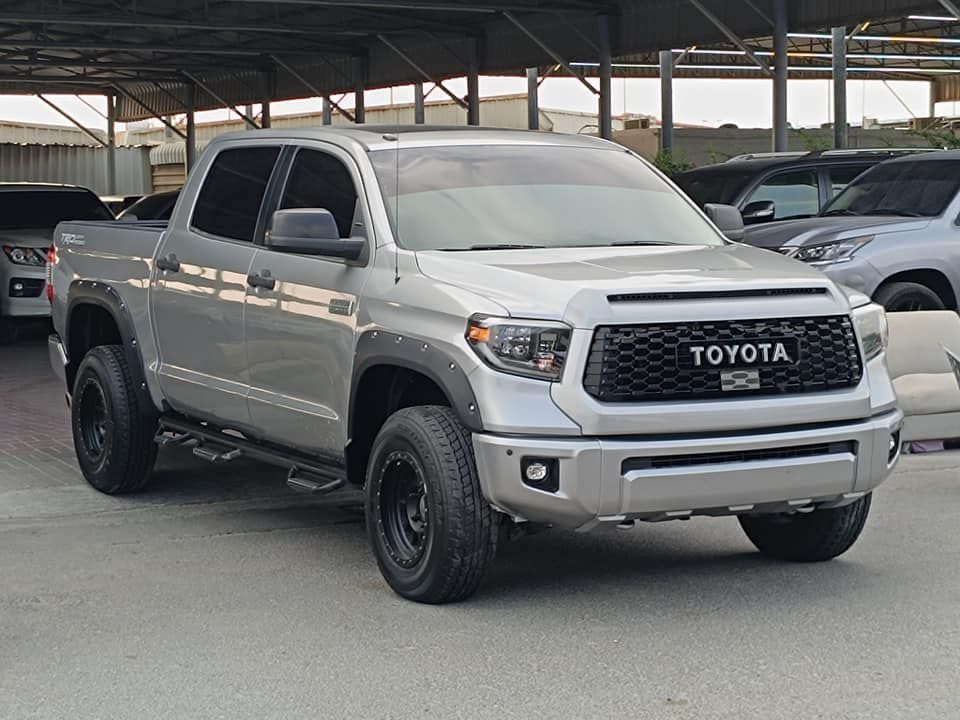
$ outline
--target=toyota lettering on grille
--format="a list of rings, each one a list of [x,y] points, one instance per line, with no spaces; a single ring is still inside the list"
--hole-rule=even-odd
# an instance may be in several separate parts
[[[800,358],[799,341],[795,338],[765,338],[731,342],[681,342],[677,347],[679,368],[694,369],[723,369],[773,367],[796,364]]]

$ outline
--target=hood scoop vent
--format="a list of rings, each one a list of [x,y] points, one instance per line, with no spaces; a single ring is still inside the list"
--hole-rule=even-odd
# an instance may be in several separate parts
[[[702,291],[682,291],[631,293],[614,294],[606,296],[609,303],[658,302],[692,300],[742,298],[754,298],[821,295],[827,294],[827,289],[823,287],[801,287],[793,288],[748,289],[734,290]]]

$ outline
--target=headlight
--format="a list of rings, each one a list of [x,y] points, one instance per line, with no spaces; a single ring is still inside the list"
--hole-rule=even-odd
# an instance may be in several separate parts
[[[466,340],[478,355],[489,365],[501,371],[528,377],[550,380],[560,380],[569,344],[571,328],[560,322],[533,321],[475,316],[467,323]]]
[[[866,361],[870,360],[878,355],[886,349],[888,341],[888,325],[884,308],[877,304],[872,303],[852,310],[852,316],[863,347]]]
[[[33,248],[29,248],[10,246],[4,245],[2,249],[12,263],[19,265],[23,265],[39,267],[46,265],[46,257],[41,251]]]
[[[779,250],[783,253],[794,259],[813,264],[827,264],[845,261],[851,259],[855,252],[872,240],[875,236],[863,236],[819,245],[802,247],[784,247]]]

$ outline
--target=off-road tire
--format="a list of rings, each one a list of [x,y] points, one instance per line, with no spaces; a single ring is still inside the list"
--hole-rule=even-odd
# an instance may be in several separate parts
[[[139,396],[122,347],[111,345],[92,348],[83,359],[77,372],[73,390],[71,417],[75,450],[83,475],[92,487],[106,494],[126,494],[141,491],[148,481],[157,455],[157,446],[154,439],[158,421],[149,408],[141,408]],[[99,401],[103,404],[103,414],[96,411]],[[94,420],[102,415],[102,423]]]
[[[890,312],[898,312],[928,310],[942,310],[946,308],[941,297],[930,288],[922,284],[913,282],[893,282],[879,288],[875,294],[874,300]]]
[[[808,513],[761,515],[743,515],[738,518],[747,536],[761,553],[775,559],[799,562],[818,562],[832,559],[846,552],[858,538],[865,524],[871,504],[871,495],[868,494],[852,503],[838,508],[818,510]]]
[[[438,604],[463,600],[475,592],[495,555],[498,535],[498,515],[485,501],[481,493],[470,432],[462,426],[451,408],[438,406],[404,408],[388,418],[375,439],[367,469],[365,511],[368,534],[382,574],[392,589],[402,597],[421,603]],[[405,555],[398,547],[391,519],[404,514],[398,508],[392,516],[390,508],[403,505],[393,501],[401,476],[420,489],[421,503],[406,504],[420,520],[424,538]],[[404,526],[409,530],[416,518]]]

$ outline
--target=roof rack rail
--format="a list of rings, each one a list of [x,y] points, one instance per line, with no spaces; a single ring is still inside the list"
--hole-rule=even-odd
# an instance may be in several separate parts
[[[801,157],[808,155],[809,151],[780,151],[776,152],[760,152],[739,154],[728,159],[726,162],[740,161],[745,160],[772,158],[778,158]]]
[[[875,148],[853,148],[821,150],[810,152],[811,156],[829,157],[855,155],[897,155],[935,151],[937,148],[925,147],[877,147]]]

